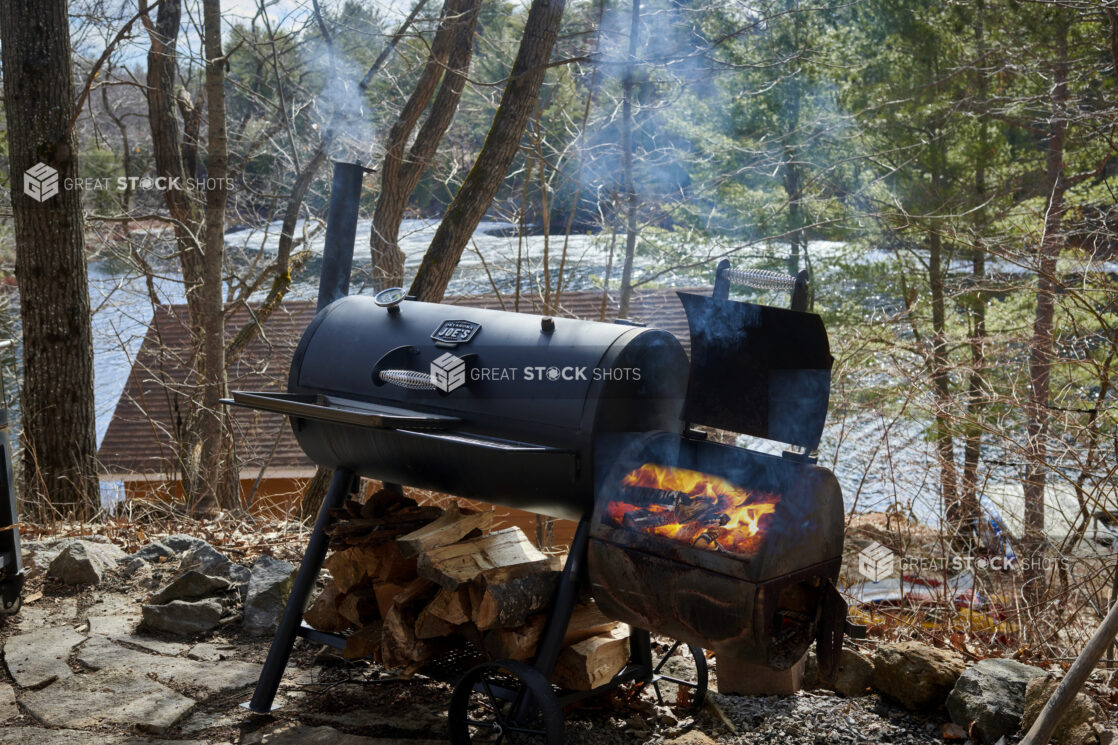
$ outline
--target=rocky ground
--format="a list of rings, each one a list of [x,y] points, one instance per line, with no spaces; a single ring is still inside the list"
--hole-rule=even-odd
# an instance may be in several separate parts
[[[270,631],[294,566],[266,555],[240,565],[199,540],[182,537],[150,545],[129,556],[107,542],[84,542],[80,547],[60,541],[31,543],[25,552],[32,574],[20,614],[0,620],[4,665],[0,686],[0,743],[8,745],[137,745],[163,743],[292,745],[299,744],[382,745],[444,743],[450,687],[419,676],[405,680],[370,662],[347,662],[313,644],[298,642],[276,701],[282,706],[268,715],[255,715],[240,706],[251,694],[270,641]],[[787,697],[728,696],[712,692],[711,703],[699,713],[616,697],[591,699],[566,713],[567,735],[570,743],[673,743],[677,745],[720,743],[850,743],[941,743],[946,735],[965,743],[966,732],[952,727],[943,708],[916,715],[869,690],[864,679],[854,697],[814,690]]]

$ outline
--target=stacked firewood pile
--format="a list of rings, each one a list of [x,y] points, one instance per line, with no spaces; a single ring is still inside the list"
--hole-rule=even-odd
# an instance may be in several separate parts
[[[492,530],[494,512],[422,506],[406,496],[383,490],[362,503],[352,498],[333,515],[336,520],[331,531],[331,553],[324,562],[332,578],[303,618],[316,629],[336,633],[348,632],[344,655],[348,658],[371,657],[388,667],[413,672],[446,652],[471,644],[493,659],[531,659],[540,640],[563,564],[563,557],[542,554],[517,527]],[[587,599],[575,608],[555,672],[555,682],[566,688],[585,691],[607,682],[629,660],[628,627],[607,618]]]

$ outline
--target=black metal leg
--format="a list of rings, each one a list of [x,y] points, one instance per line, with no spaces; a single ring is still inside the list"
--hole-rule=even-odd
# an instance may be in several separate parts
[[[646,630],[630,627],[630,660],[632,664],[644,667],[649,671],[649,677],[651,677],[652,669],[652,658],[650,633]]]
[[[265,713],[270,711],[302,620],[303,611],[325,558],[329,543],[326,531],[332,521],[329,511],[341,506],[346,495],[353,491],[355,474],[347,469],[337,469],[320,508],[317,520],[267,657],[248,708],[256,713]]]
[[[533,664],[534,668],[546,678],[550,678],[562,648],[562,643],[579,596],[579,589],[585,578],[590,525],[590,517],[582,517],[576,531],[560,579],[554,602],[545,625]]]

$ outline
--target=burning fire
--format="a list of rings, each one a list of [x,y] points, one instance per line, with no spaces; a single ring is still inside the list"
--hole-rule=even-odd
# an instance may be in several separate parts
[[[622,478],[623,498],[631,501],[614,500],[607,504],[607,516],[617,525],[653,535],[661,536],[709,550],[749,555],[757,551],[763,539],[763,518],[774,513],[780,496],[772,493],[755,493],[737,486],[724,479],[696,471],[651,463],[645,463]]]

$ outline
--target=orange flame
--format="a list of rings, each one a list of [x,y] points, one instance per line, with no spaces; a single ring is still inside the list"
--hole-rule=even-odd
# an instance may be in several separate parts
[[[722,478],[697,471],[658,464],[645,463],[622,478],[622,487],[635,487],[665,492],[665,501],[674,500],[674,505],[656,502],[639,505],[630,502],[614,501],[607,504],[607,516],[614,524],[714,551],[721,550],[746,555],[755,554],[762,544],[765,529],[772,518],[764,520],[766,516],[774,514],[780,498],[778,494],[752,492]]]

